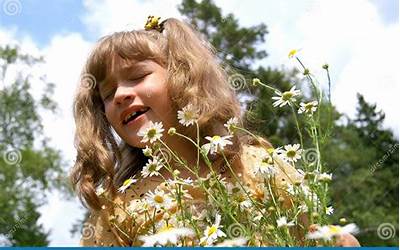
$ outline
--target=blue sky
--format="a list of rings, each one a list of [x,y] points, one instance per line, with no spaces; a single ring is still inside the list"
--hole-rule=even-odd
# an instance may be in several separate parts
[[[78,32],[86,36],[85,28],[80,17],[83,15],[84,9],[81,1],[67,0],[59,0],[53,1],[47,0],[43,1],[33,0],[21,0],[20,11],[18,14],[12,15],[7,15],[2,12],[0,22],[1,26],[10,27],[17,27],[19,35],[27,34],[32,37],[35,42],[41,47],[45,46],[55,34],[59,33]],[[2,7],[6,8],[7,1],[2,1]]]
[[[27,34],[41,47],[45,46],[55,34],[74,32],[80,33],[84,38],[95,41],[96,36],[87,29],[82,21],[82,17],[85,11],[84,7],[81,1],[75,0],[45,0],[41,1],[37,0],[20,0],[20,12],[15,15],[6,15],[2,11],[0,18],[0,26],[7,27],[17,27],[19,35]],[[370,0],[377,8],[383,21],[387,24],[398,22],[399,18],[399,0]],[[5,4],[12,1],[2,0],[1,2],[3,9]],[[117,0],[114,4],[119,4]],[[357,11],[354,12],[356,17]]]
[[[398,99],[398,81],[399,35],[398,23],[399,19],[399,0],[281,0],[248,0],[244,6],[243,0],[215,0],[216,4],[221,8],[224,14],[233,13],[245,27],[263,22],[267,24],[269,32],[266,38],[266,45],[260,45],[268,51],[270,57],[258,63],[264,66],[292,68],[298,66],[286,56],[291,49],[301,49],[301,58],[317,76],[323,63],[329,63],[332,74],[332,98],[338,110],[350,116],[354,115],[356,103],[356,93],[362,93],[368,102],[373,102],[386,113],[386,125],[398,132],[398,112],[394,101]],[[56,84],[54,97],[61,110],[57,118],[43,112],[42,116],[46,134],[50,139],[50,145],[62,151],[64,157],[71,165],[76,153],[73,146],[74,126],[71,110],[74,91],[84,62],[93,44],[99,37],[119,30],[141,28],[149,14],[165,17],[181,17],[175,7],[181,0],[84,0],[80,1],[66,0],[0,0],[0,46],[7,44],[16,44],[25,52],[43,55],[46,61],[40,72],[47,74],[48,80]],[[41,221],[47,229],[52,231],[50,236],[51,246],[69,246],[78,244],[78,237],[72,238],[69,233],[72,224],[82,217],[84,211],[78,200],[64,201],[59,193],[51,193],[49,197],[49,204],[41,208]],[[33,90],[40,92],[40,86],[33,84]],[[6,79],[12,83],[12,76]]]

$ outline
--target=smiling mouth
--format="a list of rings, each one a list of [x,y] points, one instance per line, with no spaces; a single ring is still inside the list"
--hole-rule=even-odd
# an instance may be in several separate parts
[[[141,115],[145,113],[149,110],[151,109],[149,108],[149,107],[142,110],[137,111],[132,113],[123,121],[123,125],[125,125],[136,119]]]

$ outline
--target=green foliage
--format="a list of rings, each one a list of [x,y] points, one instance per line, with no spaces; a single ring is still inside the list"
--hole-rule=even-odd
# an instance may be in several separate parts
[[[363,246],[389,246],[398,245],[398,140],[390,130],[382,127],[385,117],[382,111],[376,111],[376,105],[369,105],[360,94],[358,100],[357,115],[355,119],[347,119],[346,123],[341,122],[344,115],[339,113],[326,101],[322,103],[319,112],[321,123],[318,129],[322,131],[328,131],[321,146],[322,161],[325,168],[333,173],[334,179],[331,187],[332,203],[335,209],[334,222],[345,216],[349,222],[354,222],[360,227],[361,231],[357,237]],[[254,76],[263,82],[282,91],[288,90],[291,86],[296,85],[306,93],[311,91],[306,78],[300,80],[296,75],[296,71],[283,70],[260,67],[255,70],[251,70],[252,65],[267,55],[266,51],[260,50],[256,46],[266,41],[267,27],[263,24],[247,28],[240,27],[236,18],[231,14],[223,16],[219,7],[209,0],[198,1],[190,0],[183,0],[178,9],[215,47],[220,59],[228,64],[228,68],[240,73],[246,81],[243,88],[239,89],[237,94],[251,96],[251,101],[245,104],[247,108],[246,116],[247,120],[247,126],[267,138],[276,146],[299,142],[295,124],[290,108],[284,109],[273,109],[271,97],[275,94],[265,88],[256,88],[249,84]],[[386,240],[379,236],[378,227],[383,223],[390,223],[395,229],[394,236]],[[298,99],[308,101],[307,95]],[[310,141],[304,141],[306,148]]]
[[[362,95],[358,95],[357,116],[353,119],[348,119],[347,123],[336,127],[331,143],[325,149],[326,162],[334,174],[335,178],[332,189],[334,203],[337,210],[336,217],[342,216],[360,225],[361,231],[358,237],[363,244],[376,246],[389,245],[398,245],[398,216],[399,196],[398,189],[399,181],[398,154],[398,140],[389,129],[383,129],[384,113],[376,110],[376,105],[368,104]],[[389,223],[394,226],[393,237],[387,239],[378,236],[382,233],[382,226],[378,231],[378,227],[384,223]]]
[[[213,44],[217,51],[218,56],[225,62],[232,66],[237,70],[247,70],[255,59],[261,59],[267,56],[265,50],[260,50],[255,46],[264,42],[264,38],[267,33],[267,27],[263,24],[258,25],[246,28],[240,27],[237,19],[231,14],[224,16],[221,13],[221,9],[215,5],[212,1],[206,0],[198,2],[194,0],[184,0],[178,9],[183,15],[187,17],[187,21],[193,25],[199,31]]]
[[[30,85],[30,75],[26,72],[18,72],[15,81],[6,85],[4,78],[9,67],[23,64],[31,66],[42,62],[42,59],[20,54],[18,48],[4,47],[0,47],[1,68],[2,70],[0,98],[0,209],[0,236],[4,239],[0,244],[16,246],[48,246],[47,238],[49,233],[38,223],[39,215],[38,208],[46,202],[45,192],[56,188],[68,194],[68,190],[65,179],[65,174],[62,168],[63,164],[60,152],[47,145],[47,139],[43,134],[43,128],[38,109],[56,110],[56,104],[52,101],[51,96],[54,85],[43,81],[46,92],[39,101],[32,96]]]

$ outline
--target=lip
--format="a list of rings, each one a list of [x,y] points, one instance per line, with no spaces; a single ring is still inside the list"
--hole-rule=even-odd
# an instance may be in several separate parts
[[[148,107],[140,105],[133,105],[129,107],[122,112],[120,116],[120,121],[123,126],[124,124],[124,120],[127,115],[133,112],[134,112],[138,111],[144,108],[148,108]]]

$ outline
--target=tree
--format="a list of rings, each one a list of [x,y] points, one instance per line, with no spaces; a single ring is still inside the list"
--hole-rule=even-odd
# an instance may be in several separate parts
[[[31,92],[30,83],[31,73],[19,70],[14,81],[10,83],[5,82],[9,67],[18,67],[22,65],[30,67],[42,63],[43,59],[21,54],[18,48],[8,46],[0,48],[1,77],[0,86],[0,204],[0,245],[11,246],[45,246],[49,243],[47,239],[49,234],[38,222],[40,215],[37,209],[47,201],[45,192],[54,189],[58,189],[69,195],[65,174],[62,168],[63,164],[60,152],[47,145],[48,138],[43,135],[43,128],[39,114],[40,110],[56,111],[56,105],[51,98],[55,84],[45,82],[45,77],[41,77],[45,90],[40,100],[35,100]]]
[[[367,103],[362,95],[357,94],[358,101],[357,112],[355,119],[348,119],[346,125],[338,126],[331,145],[325,149],[325,155],[330,157],[326,159],[335,177],[332,188],[334,203],[337,207],[337,216],[346,216],[349,220],[358,224],[362,231],[358,236],[361,242],[367,245],[390,245],[394,246],[398,244],[398,213],[399,197],[398,188],[399,184],[398,145],[398,140],[389,129],[384,129],[383,124],[385,116],[382,111],[377,111],[376,105]]]

